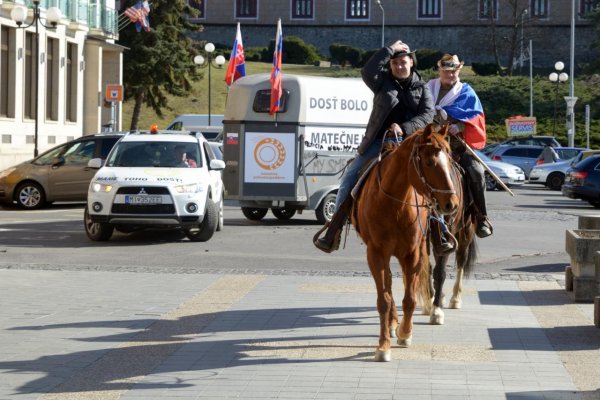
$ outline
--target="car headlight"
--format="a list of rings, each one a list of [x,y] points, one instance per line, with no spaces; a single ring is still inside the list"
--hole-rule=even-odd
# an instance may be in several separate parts
[[[112,185],[105,184],[96,182],[91,185],[92,192],[103,192],[107,193],[111,191],[113,187]]]
[[[195,183],[194,184],[180,185],[174,187],[174,190],[178,193],[198,193],[203,191],[204,189],[203,185]]]
[[[0,179],[4,178],[9,175],[17,169],[14,167],[12,167],[5,170],[1,171],[0,172]]]

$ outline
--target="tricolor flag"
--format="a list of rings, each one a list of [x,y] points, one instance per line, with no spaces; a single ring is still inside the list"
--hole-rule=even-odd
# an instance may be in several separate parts
[[[464,82],[458,81],[443,98],[438,101],[437,97],[439,92],[440,83],[439,78],[428,81],[428,85],[434,98],[434,103],[437,104],[436,108],[454,119],[463,122],[465,126],[463,137],[466,143],[474,149],[480,149],[486,145],[486,131],[484,111],[480,100],[470,85]]]
[[[270,113],[270,115],[274,115],[279,110],[282,93],[281,71],[282,63],[282,36],[281,19],[278,19],[277,30],[275,45],[273,56],[273,65],[270,78],[271,84]]]
[[[229,86],[235,81],[240,78],[246,76],[245,65],[245,59],[240,27],[240,23],[238,23],[237,26],[236,38],[235,38],[226,73],[225,80],[226,84]]]
[[[137,32],[140,32],[142,28],[146,31],[150,31],[150,28],[148,16],[150,9],[150,7],[147,1],[138,1],[136,4],[128,8],[124,11],[124,15],[130,19],[132,23],[135,23]]]

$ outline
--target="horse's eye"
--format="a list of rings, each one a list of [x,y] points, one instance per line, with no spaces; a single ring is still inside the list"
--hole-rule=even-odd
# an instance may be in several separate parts
[[[433,159],[428,159],[426,163],[426,166],[429,167],[433,167],[434,165],[435,164]]]

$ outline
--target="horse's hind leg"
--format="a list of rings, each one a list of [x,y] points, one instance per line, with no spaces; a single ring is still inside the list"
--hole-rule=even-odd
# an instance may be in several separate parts
[[[446,277],[446,263],[449,257],[447,256],[436,256],[435,259],[436,264],[433,271],[434,293],[433,307],[430,314],[430,324],[436,325],[440,325],[444,324],[443,300],[443,288]]]
[[[435,292],[433,278],[433,267],[431,263],[429,263],[429,277],[430,275],[429,284],[429,293],[433,296],[427,299],[423,298],[421,299],[422,303],[422,314],[425,315],[430,315],[433,309],[433,303],[434,299],[433,295]]]
[[[450,300],[448,307],[454,309],[460,309],[462,305],[462,288],[463,268],[458,265],[457,270],[455,283],[453,289],[453,294]]]
[[[385,286],[390,288],[389,292],[391,299],[391,307],[389,313],[389,319],[390,323],[389,327],[390,337],[395,338],[397,337],[396,332],[397,327],[399,318],[398,316],[397,309],[393,295],[392,282],[392,270],[388,267],[386,275],[386,282]]]
[[[383,257],[379,255],[379,251],[374,250],[368,246],[367,251],[367,258],[370,270],[375,282],[377,293],[377,308],[380,319],[380,324],[379,345],[375,353],[374,361],[391,361],[391,343],[390,330],[391,320],[390,316],[392,311],[393,299],[391,289],[391,274],[389,270],[389,257]]]
[[[409,262],[402,263],[402,271],[404,280],[405,292],[402,304],[403,306],[403,316],[401,321],[396,330],[398,338],[397,344],[402,347],[407,347],[411,345],[412,339],[412,320],[416,304],[418,277],[418,272],[419,260],[413,259]]]

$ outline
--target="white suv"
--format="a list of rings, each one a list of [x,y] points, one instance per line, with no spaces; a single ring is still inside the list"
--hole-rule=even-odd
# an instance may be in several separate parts
[[[216,158],[206,139],[200,135],[196,136],[185,133],[165,133],[135,132],[126,135],[115,145],[103,166],[101,159],[91,159],[87,166],[99,169],[90,183],[84,220],[87,236],[94,241],[109,241],[115,228],[122,232],[131,232],[138,229],[153,228],[182,229],[191,241],[208,241],[216,230],[221,230],[223,223],[223,185],[220,172],[225,168],[224,162]]]

